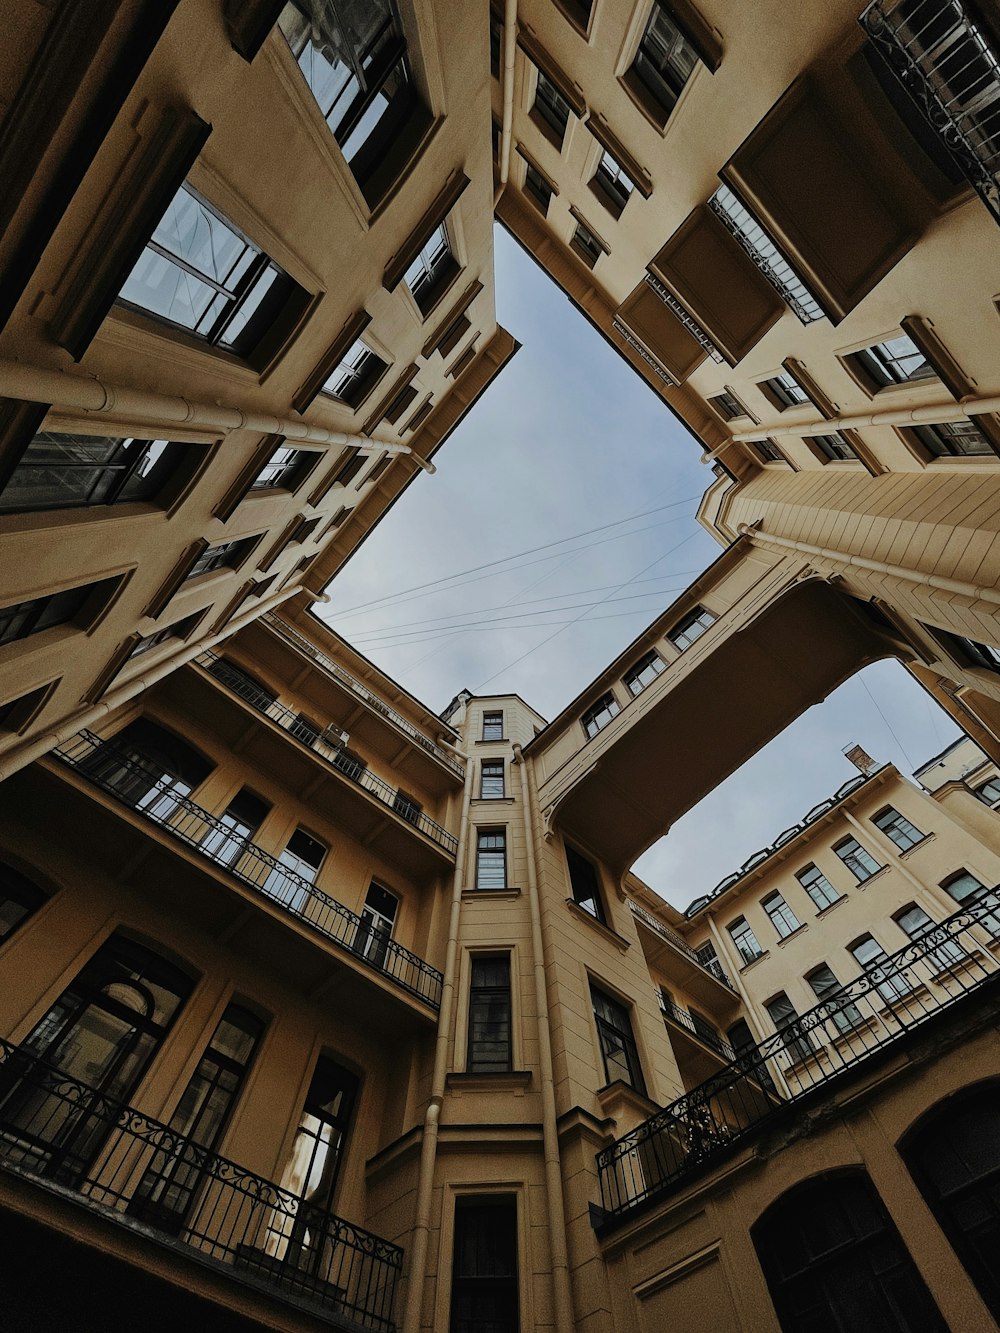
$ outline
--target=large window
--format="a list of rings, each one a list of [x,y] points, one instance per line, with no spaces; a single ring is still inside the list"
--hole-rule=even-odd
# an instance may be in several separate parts
[[[809,1058],[814,1049],[812,1037],[799,1026],[800,1018],[792,1002],[784,992],[780,992],[764,1005],[773,1023],[776,1031],[782,1038],[782,1045],[793,1063]]]
[[[294,490],[316,463],[321,455],[310,451],[297,450],[286,446],[280,446],[274,452],[253,481],[251,489],[255,490],[280,489]]]
[[[975,795],[982,801],[995,809],[1000,803],[1000,778],[993,777],[975,788]]]
[[[909,428],[910,432],[928,452],[932,458],[947,457],[996,457],[997,451],[984,433],[973,421],[966,420],[957,422],[926,425],[915,425]]]
[[[276,264],[186,183],[176,194],[120,292],[119,299],[198,336],[206,342],[252,360],[275,322],[299,308],[305,294]]]
[[[8,865],[0,862],[0,943],[7,939],[21,923],[34,913],[45,900],[45,894],[31,881]]]
[[[443,222],[438,225],[413,258],[404,275],[404,279],[421,313],[426,315],[436,303],[458,269],[450,241],[447,225]]]
[[[252,1059],[265,1027],[262,1021],[241,1005],[229,1004],[226,1009],[169,1122],[169,1128],[185,1142],[170,1139],[155,1152],[128,1207],[128,1213],[162,1230],[177,1235],[183,1228],[202,1180],[207,1157],[219,1142],[238,1099]]]
[[[840,896],[822,872],[815,865],[811,864],[801,870],[794,874],[820,912],[839,900]]]
[[[12,604],[0,608],[0,645],[24,639],[48,629],[70,624],[82,629],[88,627],[104,608],[120,582],[120,578],[111,578]]]
[[[502,711],[496,711],[484,711],[483,715],[481,739],[485,741],[504,740],[504,716]]]
[[[620,1079],[644,1096],[646,1089],[629,1013],[625,1006],[592,984],[590,988],[594,1014],[603,1060],[606,1084]]]
[[[517,1246],[517,1200],[512,1194],[480,1197],[459,1196],[455,1202],[454,1243],[449,1333],[520,1333]]]
[[[371,0],[363,5],[350,0],[296,0],[284,8],[278,23],[322,114],[369,204],[375,203],[404,165],[427,119],[414,88],[402,27],[392,0]]]
[[[568,125],[571,109],[569,104],[557,88],[543,72],[538,70],[533,113],[549,131],[549,135],[557,147],[561,148]]]
[[[716,620],[714,613],[699,605],[675,625],[667,634],[667,638],[679,651],[683,651],[694,643]]]
[[[976,903],[984,903],[991,907],[1000,908],[1000,900],[995,892],[986,888],[976,877],[965,869],[947,878],[941,886],[954,900],[959,907],[967,907]],[[977,918],[979,923],[996,938],[1000,938],[1000,917],[991,913]]]
[[[207,831],[200,844],[202,851],[223,865],[232,865],[240,859],[262,823],[270,812],[271,806],[248,789],[243,787],[232,799],[224,812]]]
[[[699,57],[682,34],[662,0],[655,0],[626,81],[659,125],[665,124],[683,89],[695,68]]]
[[[391,938],[399,905],[399,897],[373,880],[368,889],[354,945],[355,950],[370,963],[380,968],[385,964],[388,943]]]
[[[852,837],[848,837],[835,845],[833,850],[838,857],[847,867],[859,882],[863,882],[881,871],[883,867]]]
[[[257,541],[256,537],[231,540],[206,548],[197,558],[186,575],[188,579],[222,568],[235,569],[244,561]]]
[[[296,879],[292,879],[279,869],[272,870],[262,887],[263,892],[269,894],[293,911],[301,911],[307,899],[308,892],[299,881],[305,881],[310,884],[315,883],[327,851],[326,845],[299,826],[277,858],[281,866],[296,875]]]
[[[747,410],[731,391],[726,390],[719,394],[709,397],[708,401],[711,405],[725,421],[729,421],[747,416]]]
[[[826,1004],[826,1012],[838,1033],[846,1033],[862,1023],[862,1016],[856,1005],[852,1003],[831,968],[825,963],[814,968],[806,978],[818,1001]]]
[[[574,848],[566,844],[566,855],[571,887],[572,899],[578,906],[599,921],[605,923],[605,918],[598,872],[593,863]]]
[[[625,169],[607,149],[602,149],[601,156],[595,173],[591,181],[591,187],[598,198],[615,217],[620,216],[635,189],[635,183]]]
[[[775,891],[762,900],[761,904],[774,927],[779,938],[785,938],[800,928],[800,923],[779,892]]]
[[[996,1261],[1000,1246],[1000,1088],[993,1082],[950,1098],[929,1113],[903,1141],[902,1154],[924,1198],[994,1318],[1000,1322],[1000,1270]]]
[[[547,214],[548,209],[553,193],[553,187],[533,164],[527,162],[525,177],[525,192],[535,205],[543,214]]]
[[[173,639],[182,640],[188,637],[195,628],[201,618],[201,613],[195,613],[190,616],[162,627],[136,640],[129,654],[129,660],[142,655]]]
[[[212,769],[212,764],[184,740],[146,718],[138,718],[104,743],[83,761],[79,768],[91,779],[112,792],[121,800],[160,824],[169,821],[184,801],[204,780]]]
[[[506,834],[504,829],[479,829],[476,835],[476,888],[483,890],[499,890],[507,887],[506,862]]]
[[[24,1048],[66,1078],[79,1081],[113,1101],[128,1102],[194,987],[186,973],[148,948],[115,934],[101,946],[26,1038]],[[22,1161],[70,1185],[85,1171],[118,1117],[99,1099],[88,1103],[64,1091],[55,1079],[50,1092],[13,1081],[0,1099],[0,1124],[19,1133],[24,1145]]]
[[[765,381],[759,386],[775,407],[782,411],[807,403],[809,399],[805,389],[790,372],[783,370],[780,374]]]
[[[841,432],[836,431],[828,433],[808,436],[807,440],[820,454],[826,461],[856,461],[858,456],[852,444]]]
[[[850,951],[874,985],[879,995],[886,1001],[890,1003],[909,994],[912,989],[912,984],[907,976],[900,970],[898,966],[890,961],[882,945],[872,935],[864,935],[850,945]]]
[[[494,956],[474,956],[471,961],[471,970],[467,1054],[467,1071],[475,1073],[508,1073],[512,1067],[512,1024],[510,958],[508,953]]]
[[[763,952],[750,925],[743,917],[739,917],[727,927],[729,933],[745,965],[760,957]]]
[[[868,1330],[880,1333],[947,1333],[947,1328],[870,1180],[861,1172],[814,1178],[777,1199],[751,1229],[751,1236],[783,1333],[840,1333],[845,1330]]]
[[[947,969],[963,961],[967,956],[965,951],[956,939],[949,938],[928,915],[922,908],[915,904],[911,904],[893,914],[893,918],[903,932],[914,942],[924,941],[928,945],[933,945],[926,955],[933,965],[941,969]],[[940,932],[935,938],[934,931]]]
[[[605,727],[620,710],[620,706],[613,693],[608,692],[595,702],[581,717],[581,722],[588,738],[594,737],[599,731]]]
[[[606,250],[604,245],[585,223],[576,218],[575,229],[570,241],[571,247],[592,270]]]
[[[483,760],[481,766],[480,799],[501,799],[505,797],[505,765],[503,760]]]
[[[920,843],[926,837],[910,822],[890,805],[873,817],[872,822],[893,841],[900,851],[904,852]]]
[[[356,340],[347,351],[338,365],[323,385],[323,392],[339,399],[352,407],[358,408],[387,369],[387,363],[373,351],[361,340]]]
[[[188,465],[204,452],[198,447],[165,441],[68,433],[39,432],[32,439],[0,488],[0,513],[151,501],[161,498],[168,484],[178,480],[178,473],[188,474]]]
[[[937,377],[934,370],[923,354],[907,334],[901,334],[854,353],[847,359],[859,378],[873,391],[889,386],[920,381]]]

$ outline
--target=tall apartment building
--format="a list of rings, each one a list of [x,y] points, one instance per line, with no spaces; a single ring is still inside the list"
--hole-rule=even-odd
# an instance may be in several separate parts
[[[996,1081],[999,721],[996,156],[1000,23],[993,0],[733,7],[716,0],[508,0],[507,5],[267,0],[8,0],[0,65],[0,532],[0,1199],[7,1322],[30,1329],[155,1327],[480,1333],[866,1327],[910,1332],[995,1329],[1000,1106]],[[517,350],[494,316],[493,215],[521,241],[695,436],[713,473],[699,516],[726,549],[710,567],[549,723],[516,695],[459,696],[438,716],[317,619],[310,605]],[[666,906],[630,870],[642,850],[790,721],[869,661],[904,661],[971,737],[922,768],[920,792],[887,766],[849,784],[685,915]]]

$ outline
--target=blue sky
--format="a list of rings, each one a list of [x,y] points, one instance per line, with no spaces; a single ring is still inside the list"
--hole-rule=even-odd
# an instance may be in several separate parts
[[[497,317],[524,346],[436,456],[437,474],[419,476],[329,589],[331,604],[315,609],[352,643],[436,711],[444,708],[458,690],[515,692],[551,718],[722,550],[693,519],[711,474],[699,460],[700,446],[501,228],[496,228]],[[892,760],[907,773],[959,735],[954,725],[897,663],[873,665],[812,709],[688,814],[636,864],[636,871],[678,907],[704,892],[854,773],[840,749],[857,740],[878,760]]]

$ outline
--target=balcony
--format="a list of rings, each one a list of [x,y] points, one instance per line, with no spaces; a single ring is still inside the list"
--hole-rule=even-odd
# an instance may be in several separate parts
[[[709,1048],[725,1062],[732,1062],[736,1057],[736,1052],[721,1036],[718,1031],[700,1020],[699,1016],[691,1013],[667,999],[661,992],[657,992],[658,1003],[666,1022],[676,1024]]]
[[[422,749],[447,767],[459,778],[465,780],[465,760],[427,738],[409,721],[308,640],[275,615],[268,613],[261,619],[267,628],[318,663],[339,682]]]
[[[446,851],[453,858],[457,850],[458,839],[428,816],[390,784],[370,771],[366,765],[352,756],[328,733],[321,732],[304,720],[300,714],[276,702],[272,696],[211,651],[205,651],[194,660],[230,691],[321,757],[342,775],[375,798]]]
[[[987,892],[893,955],[881,959],[865,973],[761,1043],[747,1048],[717,1073],[597,1155],[604,1218],[599,1227],[604,1233],[642,1204],[664,1196],[696,1174],[734,1154],[773,1119],[863,1063],[991,981],[1000,969],[991,947],[1000,939],[1000,900],[995,889]],[[777,1097],[761,1092],[767,1086],[779,1089]]]
[[[647,934],[640,930],[640,938],[647,961],[664,968],[688,989],[697,998],[709,1005],[736,1001],[737,991],[717,958],[703,960],[677,933],[632,899],[626,899],[633,916]]]
[[[0,1038],[0,1166],[66,1198],[76,1196],[104,1219],[269,1295],[339,1329],[394,1333],[394,1288],[402,1267],[403,1250],[210,1150],[134,1108],[109,1099]],[[190,1286],[190,1272],[180,1279]]]
[[[112,740],[106,741],[85,730],[54,751],[55,759],[72,768],[110,796],[185,845],[349,954],[355,962],[374,970],[436,1011],[441,1004],[442,974],[390,938],[375,933],[361,918],[247,839],[235,835],[231,826],[180,794],[166,779],[152,780],[150,770],[127,756]]]
[[[987,30],[968,13],[962,0],[876,0],[865,9],[858,21],[947,151],[1000,223],[1000,65]]]

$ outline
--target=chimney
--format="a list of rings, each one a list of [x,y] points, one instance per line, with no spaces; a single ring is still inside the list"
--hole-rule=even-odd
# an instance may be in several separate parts
[[[842,748],[842,752],[849,762],[865,776],[871,776],[880,766],[859,744],[855,743]]]

